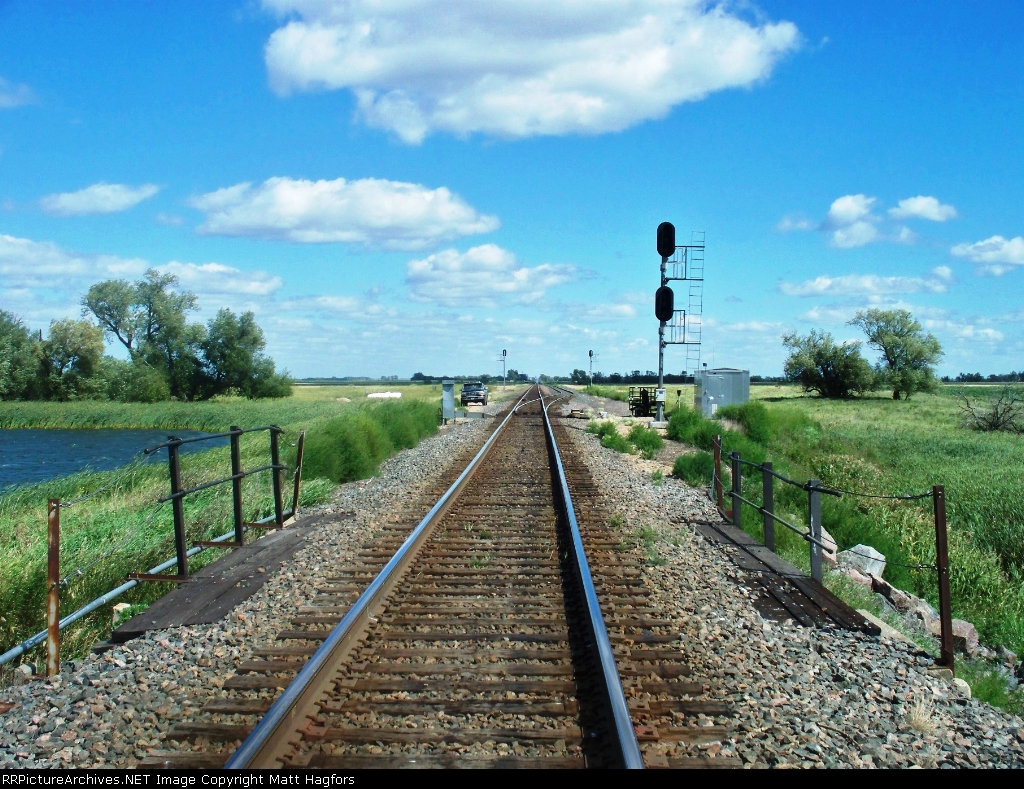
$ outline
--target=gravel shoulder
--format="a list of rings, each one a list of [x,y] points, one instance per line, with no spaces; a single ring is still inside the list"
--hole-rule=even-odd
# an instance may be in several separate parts
[[[0,709],[11,703],[14,707],[0,715],[0,768],[133,767],[151,751],[166,747],[162,737],[176,722],[193,720],[204,703],[226,692],[220,690],[239,662],[250,657],[253,649],[272,640],[315,595],[317,587],[377,534],[387,521],[432,487],[456,458],[484,441],[497,424],[494,419],[473,419],[453,425],[383,463],[377,477],[341,486],[330,503],[303,510],[299,515],[325,515],[329,517],[315,526],[298,552],[275,572],[275,576],[219,623],[154,631],[103,654],[64,664],[70,669],[54,680],[38,679],[0,691]],[[505,406],[496,402],[483,409],[492,415]]]
[[[925,672],[932,661],[902,642],[839,630],[808,629],[795,624],[767,622],[755,609],[742,581],[742,574],[721,547],[706,540],[688,523],[719,519],[705,493],[669,476],[658,486],[650,475],[663,465],[603,448],[581,420],[563,420],[569,436],[583,451],[608,512],[621,516],[623,536],[648,557],[644,577],[652,592],[651,605],[679,626],[695,680],[706,679],[717,697],[732,704],[734,716],[697,721],[698,725],[726,725],[733,736],[710,749],[723,756],[736,755],[751,767],[1024,767],[1024,720],[973,699],[964,698],[956,687]],[[657,534],[653,547],[645,546],[639,536],[645,528]],[[590,405],[582,400],[573,407]]]

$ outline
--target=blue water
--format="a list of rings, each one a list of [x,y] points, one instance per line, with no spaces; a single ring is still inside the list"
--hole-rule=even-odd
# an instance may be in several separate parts
[[[191,438],[207,434],[192,430],[102,429],[0,429],[0,490],[15,485],[36,483],[86,470],[96,471],[113,469],[128,464],[145,449],[153,447],[166,440],[170,432],[181,438]],[[228,444],[228,439],[220,438],[181,446],[181,453],[200,451]],[[166,462],[167,454],[164,450],[149,456],[149,462]]]

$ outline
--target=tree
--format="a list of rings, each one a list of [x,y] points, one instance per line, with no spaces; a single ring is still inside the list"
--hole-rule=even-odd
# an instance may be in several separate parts
[[[91,313],[104,331],[127,349],[133,362],[145,362],[165,375],[173,396],[190,401],[200,394],[202,365],[197,353],[198,347],[205,337],[203,325],[187,323],[187,313],[197,309],[197,297],[189,291],[175,292],[171,289],[178,284],[177,277],[151,269],[146,271],[144,278],[133,283],[122,280],[111,280],[94,284],[82,299],[83,313]]]
[[[870,390],[874,382],[874,376],[870,366],[860,353],[861,342],[845,342],[837,345],[830,333],[813,330],[805,338],[793,333],[783,336],[783,344],[790,349],[790,355],[786,361],[784,369],[787,379],[801,384],[805,391],[813,391],[826,398],[847,398]]]
[[[117,359],[108,356],[103,358],[100,368],[99,376],[103,380],[106,395],[109,399],[124,402],[139,402],[150,403],[168,400],[171,396],[167,380],[161,372],[149,366],[143,361],[134,362]]]
[[[97,376],[104,349],[103,332],[99,327],[89,322],[66,319],[51,322],[48,339],[41,343],[40,383],[43,395],[48,399],[66,401],[96,395],[101,389],[102,379]]]
[[[412,375],[410,381],[425,381],[425,375],[421,372],[417,372]]]
[[[915,392],[932,390],[937,386],[933,367],[943,355],[940,343],[931,333],[925,334],[920,323],[914,319],[909,311],[901,309],[891,310],[868,309],[857,313],[849,324],[861,328],[867,336],[869,346],[882,353],[882,363],[878,367],[879,379],[892,388],[892,398],[898,400],[902,396],[907,400]]]
[[[270,397],[283,397],[292,394],[289,376],[276,374],[273,360],[262,354],[266,340],[251,311],[236,317],[230,309],[222,309],[208,323],[204,339],[199,343],[203,359],[203,394],[208,397],[232,391],[249,398]]]
[[[570,378],[574,384],[585,385],[589,382],[589,376],[587,371],[582,369],[577,368],[572,371]]]
[[[0,400],[11,400],[27,396],[38,369],[37,343],[21,320],[9,312],[0,310]]]

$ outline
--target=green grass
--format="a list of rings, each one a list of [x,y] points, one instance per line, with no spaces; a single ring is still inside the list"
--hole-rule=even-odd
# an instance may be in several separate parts
[[[87,568],[81,576],[74,575],[62,593],[62,613],[68,613],[122,583],[129,572],[146,570],[174,555],[170,505],[156,506],[154,501],[168,491],[166,465],[160,462],[101,472],[85,472],[39,484],[13,488],[0,497],[0,653],[45,628],[46,555],[46,500],[53,497],[66,501],[110,487],[93,498],[61,511],[61,571],[64,576],[79,568]],[[297,396],[275,401],[224,400],[205,403],[128,404],[105,402],[51,403],[0,403],[0,425],[7,427],[113,427],[222,430],[233,424],[248,426],[275,423],[285,428],[283,457],[294,464],[294,442],[299,429],[307,429],[301,507],[328,501],[338,482],[374,475],[383,459],[435,432],[440,393],[429,386],[389,387],[414,394],[399,401],[366,400],[364,393],[385,387],[296,387]],[[222,484],[185,498],[184,506],[189,542],[211,538],[231,529],[231,487]],[[95,641],[109,636],[111,618],[109,605],[63,631],[63,657],[83,655]],[[230,474],[228,447],[182,456],[183,484],[187,487]],[[242,481],[246,520],[256,520],[274,512],[269,473],[261,473]],[[242,436],[242,467],[252,468],[269,462],[265,432]],[[118,598],[139,610],[169,590],[169,585],[146,583]],[[224,552],[209,549],[190,560],[190,569],[198,569]],[[290,505],[290,485],[286,485],[286,506]],[[337,397],[351,397],[352,403],[337,402]]]
[[[799,481],[817,477],[827,486],[884,495],[926,492],[935,484],[945,485],[949,528],[953,615],[975,623],[986,645],[1005,645],[1019,653],[1024,649],[1024,489],[1021,484],[1024,461],[1024,435],[974,432],[964,427],[951,389],[898,402],[883,394],[843,401],[832,401],[803,395],[794,387],[761,387],[751,389],[756,400],[744,406],[722,409],[718,415],[742,424],[743,432],[723,430],[724,424],[691,413],[673,413],[668,433],[704,449],[710,448],[710,435],[721,432],[725,453],[733,449],[755,462],[771,459],[776,470]],[[899,564],[934,564],[934,530],[930,500],[914,503],[845,496],[841,499],[825,496],[822,501],[824,525],[844,549],[860,542],[874,546],[891,560],[884,575],[892,584],[937,603],[934,571],[915,571]],[[807,493],[776,481],[775,512],[798,525],[806,524]],[[806,568],[807,543],[783,527],[776,526],[778,552]],[[707,484],[709,456],[686,455],[677,460],[677,476]],[[761,519],[755,511],[744,506],[744,527],[761,540]],[[744,497],[760,502],[761,480],[758,474],[743,480]]]
[[[664,445],[663,440],[657,432],[640,424],[633,425],[626,437],[622,436],[617,429],[616,423],[611,421],[599,421],[593,420],[588,424],[587,431],[600,437],[602,446],[622,453],[633,454],[638,453],[646,459],[653,459],[657,453]]]
[[[585,393],[592,396],[623,402],[628,402],[628,387],[622,387],[599,385],[585,387]]]
[[[657,431],[648,428],[638,423],[632,427],[628,435],[629,442],[640,452],[641,456],[647,459],[653,459],[659,450],[663,449],[664,443],[662,437]]]
[[[1018,715],[1024,714],[1024,687],[1019,686],[1014,690],[1009,690],[1005,676],[994,670],[992,666],[983,662],[967,661],[958,661],[957,666],[957,676],[963,679],[970,685],[973,697]]]

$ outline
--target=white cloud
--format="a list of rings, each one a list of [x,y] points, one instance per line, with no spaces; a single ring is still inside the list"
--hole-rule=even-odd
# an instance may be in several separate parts
[[[626,303],[588,304],[577,303],[566,306],[565,311],[567,316],[573,321],[600,322],[613,322],[635,318],[637,314],[637,308],[632,304]]]
[[[891,217],[902,220],[914,218],[918,218],[938,222],[943,222],[957,217],[957,212],[954,206],[947,204],[942,204],[933,196],[917,196],[898,201],[898,207],[889,209],[888,213]]]
[[[790,232],[794,230],[803,231],[815,230],[816,225],[801,214],[785,215],[781,221],[777,224],[776,229],[782,232]]]
[[[1024,265],[1024,237],[1017,237],[1010,239],[997,235],[972,244],[964,243],[953,246],[950,253],[955,256],[967,259],[976,264],[982,264],[978,270],[982,274],[1000,276],[1010,271],[1015,267]]]
[[[198,229],[205,234],[260,237],[303,243],[349,242],[388,249],[419,250],[463,236],[493,231],[501,225],[496,217],[482,214],[446,188],[429,189],[421,185],[378,179],[314,181],[274,177],[257,186],[242,183],[193,198],[189,204],[207,214],[205,223]]]
[[[878,199],[873,197],[866,197],[863,193],[854,195],[846,195],[836,199],[831,205],[826,221],[830,227],[844,227],[855,223],[871,216],[871,208]]]
[[[14,84],[0,76],[0,109],[9,109],[14,108],[32,103],[35,99],[32,91],[26,84]]]
[[[272,34],[264,51],[271,86],[282,96],[295,91],[351,89],[357,97],[360,115],[368,124],[390,130],[408,143],[420,143],[429,132],[484,133],[513,137],[618,131],[667,114],[675,106],[724,89],[749,86],[766,79],[779,59],[799,46],[801,36],[793,23],[751,23],[728,11],[725,5],[710,6],[703,0],[637,0],[633,2],[534,0],[502,3],[454,0],[442,4],[425,0],[264,0],[265,6],[293,19]]]
[[[173,261],[168,264],[156,267],[162,271],[175,275],[178,279],[180,288],[203,294],[230,294],[254,297],[272,295],[284,285],[280,276],[274,276],[262,271],[248,272],[214,262],[198,264]]]
[[[940,293],[946,291],[949,278],[935,270],[935,278],[868,275],[845,275],[837,277],[822,276],[799,283],[781,282],[778,289],[785,295],[802,297],[831,296],[874,296],[920,292]]]
[[[878,240],[881,236],[877,228],[868,221],[857,221],[848,226],[837,229],[832,233],[832,244],[837,248],[853,248],[863,246]]]
[[[833,202],[821,229],[832,230],[832,245],[841,248],[854,248],[879,240],[881,236],[875,224],[878,218],[870,212],[877,199],[860,194],[842,196]]]
[[[548,264],[531,268],[521,265],[514,254],[493,244],[485,244],[461,253],[454,249],[443,250],[424,259],[410,261],[407,266],[407,278],[412,298],[418,301],[430,301],[446,306],[495,306],[499,304],[536,302],[544,296],[547,289],[575,279],[576,271],[573,266]]]
[[[40,200],[40,205],[45,212],[60,216],[71,216],[109,214],[124,211],[157,194],[160,188],[152,184],[146,184],[136,187],[120,184],[98,183],[75,192],[48,195]]]
[[[125,259],[114,256],[81,254],[70,252],[51,242],[41,242],[0,234],[0,274],[5,288],[30,288],[67,289],[77,287],[80,282],[105,277],[119,277],[143,274],[147,265],[142,259]]]

